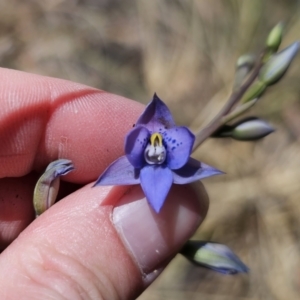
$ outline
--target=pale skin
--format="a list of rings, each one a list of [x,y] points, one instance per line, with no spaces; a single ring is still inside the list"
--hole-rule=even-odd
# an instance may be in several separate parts
[[[4,69],[0,69],[0,179],[0,241],[1,249],[5,249],[0,256],[0,299],[134,299],[152,282],[201,223],[207,212],[208,200],[202,187],[200,191],[190,186],[174,186],[162,211],[159,215],[152,212],[147,203],[139,186],[129,187],[100,187],[92,188],[92,183],[111,162],[123,154],[123,143],[125,134],[129,131],[143,110],[143,105],[131,100],[76,83]],[[72,160],[76,169],[62,179],[71,183],[67,185],[62,182],[61,189],[66,196],[35,221],[32,203],[33,190],[36,181],[47,165],[58,158],[64,158]],[[122,219],[123,213],[115,212],[115,207],[122,209],[133,206],[132,215],[133,220],[145,212],[150,219],[137,220],[137,224],[147,223],[145,231],[135,232],[137,225]],[[128,243],[124,241],[116,223],[120,222],[132,234]],[[138,246],[146,243],[150,234],[154,241],[144,249]],[[155,240],[159,241],[158,247],[163,244],[158,256],[155,252]],[[72,183],[83,185],[75,190]]]

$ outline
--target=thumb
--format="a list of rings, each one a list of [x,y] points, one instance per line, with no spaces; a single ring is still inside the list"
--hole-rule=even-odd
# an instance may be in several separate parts
[[[160,213],[156,214],[148,204],[142,191],[139,186],[123,187],[98,187],[92,188],[88,185],[65,198],[35,220],[0,256],[0,299],[59,299],[134,299],[154,280],[200,224],[206,214],[208,206],[208,198],[202,184],[196,189],[191,186],[173,186],[164,207]]]

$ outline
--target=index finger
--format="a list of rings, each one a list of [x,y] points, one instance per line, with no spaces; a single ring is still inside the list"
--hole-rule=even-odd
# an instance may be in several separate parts
[[[0,177],[18,177],[27,174],[33,170],[42,170],[50,162],[59,158],[66,158],[73,161],[76,170],[68,175],[68,180],[77,183],[85,183],[96,179],[101,172],[106,168],[108,164],[123,153],[124,136],[133,125],[144,107],[140,104],[122,97],[76,83],[64,80],[40,76],[7,69],[0,69]]]

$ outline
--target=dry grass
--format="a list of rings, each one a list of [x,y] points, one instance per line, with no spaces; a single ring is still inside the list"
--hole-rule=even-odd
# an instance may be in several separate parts
[[[52,0],[8,1],[0,0],[0,62],[1,66],[77,81],[147,103],[155,91],[170,107],[179,123],[189,125],[194,129],[201,127],[217,113],[231,89],[235,61],[239,55],[249,51],[258,53],[270,28],[280,20],[286,20],[287,30],[283,46],[299,38],[300,24],[298,1],[273,0],[229,1],[141,0],[132,1],[104,0]],[[285,78],[276,86],[271,88],[254,109],[252,113],[268,119],[277,127],[277,132],[259,143],[241,143],[229,141],[209,140],[195,153],[196,157],[225,171],[228,175],[205,181],[211,200],[211,206],[207,219],[196,235],[200,238],[209,238],[229,245],[251,268],[250,274],[232,277],[221,276],[210,271],[193,267],[181,257],[177,257],[162,275],[139,299],[202,299],[213,300],[246,299],[299,299],[300,281],[299,249],[300,245],[300,143],[300,110],[299,95],[300,61],[299,56]]]

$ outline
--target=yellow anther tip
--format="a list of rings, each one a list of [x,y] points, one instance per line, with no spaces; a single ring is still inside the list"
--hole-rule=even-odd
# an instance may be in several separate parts
[[[150,144],[155,147],[157,146],[162,147],[162,135],[158,133],[153,133],[150,138]]]

